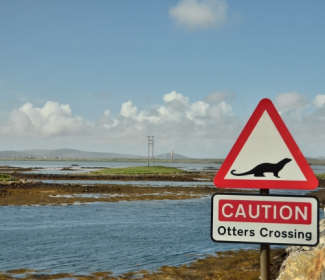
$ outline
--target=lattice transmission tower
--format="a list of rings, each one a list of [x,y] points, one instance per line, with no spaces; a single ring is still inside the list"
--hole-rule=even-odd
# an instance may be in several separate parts
[[[150,159],[152,163],[152,166],[154,166],[154,136],[147,136],[148,138],[148,168],[150,165]]]

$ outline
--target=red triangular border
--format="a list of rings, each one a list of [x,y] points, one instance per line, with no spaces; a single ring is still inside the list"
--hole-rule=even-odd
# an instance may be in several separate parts
[[[318,184],[318,180],[290,133],[276,109],[270,99],[262,99],[259,103],[228,155],[214,178],[214,184],[219,188],[242,188],[275,189],[282,189],[311,190],[317,188]],[[291,153],[305,177],[307,181],[268,180],[251,180],[247,179],[243,180],[225,179],[225,177],[253,130],[265,111],[267,111],[270,117],[278,131]]]

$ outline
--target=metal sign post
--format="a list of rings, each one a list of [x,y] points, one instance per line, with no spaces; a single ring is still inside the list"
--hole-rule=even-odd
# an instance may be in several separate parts
[[[260,262],[261,276],[261,280],[270,280],[270,245],[268,244],[261,244],[260,247]],[[260,189],[260,194],[263,195],[268,196],[269,194],[269,189]]]

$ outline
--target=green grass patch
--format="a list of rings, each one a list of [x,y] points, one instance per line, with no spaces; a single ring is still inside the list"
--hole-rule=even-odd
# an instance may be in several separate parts
[[[325,179],[325,173],[321,173],[323,174],[317,174],[317,176],[316,174],[317,178],[321,179]]]
[[[97,171],[93,171],[90,173],[97,174],[157,174],[161,173],[166,174],[179,173],[183,173],[187,172],[176,168],[161,166],[147,167],[149,166],[137,166],[139,167],[134,167],[116,168],[102,169]]]
[[[0,181],[12,181],[17,180],[8,174],[0,174]]]

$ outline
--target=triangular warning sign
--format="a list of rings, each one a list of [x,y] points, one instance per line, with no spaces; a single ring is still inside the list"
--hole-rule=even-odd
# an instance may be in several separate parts
[[[247,188],[270,189],[299,189],[306,190],[315,189],[318,185],[318,181],[310,167],[273,104],[269,99],[262,99],[258,105],[216,175],[214,179],[214,183],[217,187],[224,188]]]

